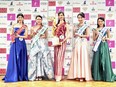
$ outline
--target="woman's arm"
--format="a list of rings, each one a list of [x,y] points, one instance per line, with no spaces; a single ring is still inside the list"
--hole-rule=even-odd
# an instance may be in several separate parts
[[[73,36],[75,37],[78,36],[74,33],[76,33],[76,28],[78,27],[74,26],[73,27]]]
[[[34,35],[34,31],[33,27],[31,27],[30,32],[30,37],[32,38]]]
[[[108,28],[107,33],[107,37],[104,39],[109,40],[110,40],[110,30]]]
[[[96,28],[94,31],[93,29],[93,40],[95,41],[98,37],[99,34]]]
[[[13,24],[10,30],[10,34],[11,36],[14,32],[14,25],[16,24]]]

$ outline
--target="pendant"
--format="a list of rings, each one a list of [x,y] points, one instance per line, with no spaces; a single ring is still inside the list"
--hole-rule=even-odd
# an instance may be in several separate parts
[[[23,38],[19,38],[20,41],[23,41]]]
[[[60,37],[60,39],[64,39],[64,35],[60,35],[59,39]]]

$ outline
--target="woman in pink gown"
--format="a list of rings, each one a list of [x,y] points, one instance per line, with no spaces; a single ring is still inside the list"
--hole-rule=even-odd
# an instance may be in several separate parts
[[[59,12],[58,15],[58,23],[54,26],[55,28],[55,32],[54,30],[55,36],[57,36],[59,39],[60,44],[56,46],[54,46],[54,69],[55,79],[56,81],[60,81],[62,79],[63,71],[64,60],[66,47],[66,41],[68,38],[68,29],[67,25],[65,21],[64,14],[63,12]]]
[[[84,20],[85,16],[83,12],[82,12],[78,14],[77,17],[79,22],[74,29],[74,45],[73,49],[71,62],[68,74],[68,79],[79,79],[80,81],[87,80],[85,81],[92,80],[91,74],[90,63],[89,59],[88,54],[87,38],[89,37],[89,30],[88,25],[84,23]]]

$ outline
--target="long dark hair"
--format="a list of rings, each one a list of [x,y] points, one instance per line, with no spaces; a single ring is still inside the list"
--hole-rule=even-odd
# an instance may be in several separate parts
[[[34,18],[37,19],[38,17],[41,18],[41,21],[43,19],[41,15],[38,15]],[[42,22],[41,25],[43,26]],[[37,24],[36,23],[36,25],[37,25]]]
[[[85,14],[82,12],[80,12],[77,16],[77,17],[80,16],[83,18],[85,18]]]
[[[59,11],[58,16],[61,14],[63,14],[63,17],[64,15],[65,17],[64,12],[60,12]],[[60,22],[59,18],[58,21],[56,25],[57,27]],[[64,19],[64,23],[66,23],[65,18]]]
[[[99,19],[105,22],[105,19],[103,17],[99,17],[97,20],[97,28],[101,27],[99,26],[98,21]],[[103,27],[105,27],[105,24],[103,24]]]
[[[24,15],[22,13],[18,13],[20,14],[17,14],[17,18],[20,16],[24,18]],[[17,19],[17,24],[19,22]],[[22,23],[24,24],[24,20]]]

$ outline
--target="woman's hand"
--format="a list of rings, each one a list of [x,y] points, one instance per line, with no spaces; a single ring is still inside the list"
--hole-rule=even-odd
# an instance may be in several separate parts
[[[15,37],[18,37],[16,38],[20,37],[20,35],[16,33]]]
[[[106,37],[105,35],[102,39],[103,43],[104,42],[106,41]]]
[[[43,34],[39,37],[42,38],[46,38],[45,34]]]
[[[78,34],[74,34],[74,37],[80,37],[82,36]]]
[[[59,45],[62,45],[64,43],[62,42],[61,41]]]

